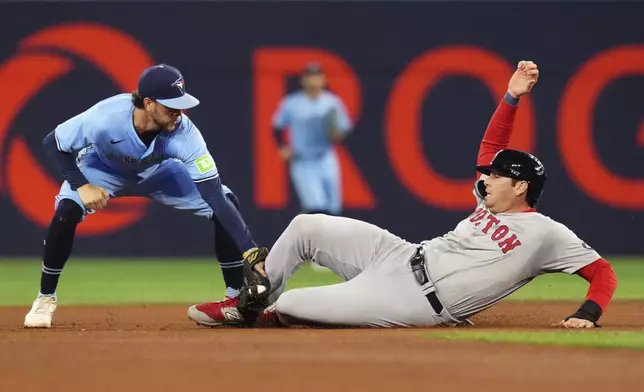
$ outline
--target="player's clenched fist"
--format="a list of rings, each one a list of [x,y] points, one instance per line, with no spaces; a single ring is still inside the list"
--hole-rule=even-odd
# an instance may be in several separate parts
[[[508,86],[508,91],[513,97],[517,98],[531,91],[531,90],[538,80],[539,72],[537,65],[531,61],[520,61],[517,66],[517,69],[510,79]]]
[[[106,207],[109,195],[104,188],[95,186],[90,184],[85,184],[77,189],[77,192],[86,209],[96,210],[100,210]]]

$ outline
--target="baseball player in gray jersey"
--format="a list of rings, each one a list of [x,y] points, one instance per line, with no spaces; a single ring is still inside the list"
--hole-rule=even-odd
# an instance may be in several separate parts
[[[526,152],[508,149],[512,128],[520,97],[530,92],[539,76],[537,65],[530,61],[520,61],[508,84],[508,90],[489,123],[480,147],[477,163],[477,179],[473,188],[476,204],[474,211],[445,235],[415,245],[379,227],[359,220],[317,214],[296,216],[270,250],[262,248],[257,259],[249,258],[245,263],[245,285],[236,306],[223,310],[208,303],[191,306],[187,315],[199,325],[283,325],[304,324],[363,327],[452,326],[467,322],[468,318],[494,305],[542,274],[557,272],[579,275],[591,283],[587,298],[575,313],[563,319],[558,325],[567,328],[593,328],[606,309],[616,288],[616,277],[610,264],[564,225],[536,211],[535,207],[542,194],[547,175],[544,165],[533,155]],[[284,291],[287,281],[307,259],[328,268],[344,278],[345,282],[333,285]],[[224,324],[220,312],[225,312]]]

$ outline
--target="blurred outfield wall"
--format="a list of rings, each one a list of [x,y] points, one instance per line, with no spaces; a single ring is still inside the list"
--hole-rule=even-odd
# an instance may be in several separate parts
[[[320,61],[328,71],[332,89],[343,96],[357,127],[342,149],[346,215],[366,220],[416,242],[452,229],[472,208],[471,184],[479,141],[517,61],[530,58],[539,64],[542,76],[532,95],[521,104],[513,146],[536,152],[549,171],[549,181],[539,210],[568,225],[602,254],[644,254],[644,120],[641,93],[644,89],[644,34],[641,25],[644,3],[514,2],[217,2],[97,2],[0,2],[0,83],[3,103],[0,107],[0,216],[3,222],[0,255],[38,255],[59,182],[41,151],[41,139],[59,123],[110,95],[135,89],[140,70],[152,63],[167,62],[182,69],[188,90],[203,103],[188,113],[200,128],[214,156],[223,179],[241,200],[243,213],[259,242],[271,245],[299,209],[284,165],[280,162],[270,135],[270,118],[280,96],[298,85],[294,73],[310,60]],[[105,256],[186,256],[209,255],[214,246],[211,223],[143,201],[122,199],[80,225],[74,254]]]

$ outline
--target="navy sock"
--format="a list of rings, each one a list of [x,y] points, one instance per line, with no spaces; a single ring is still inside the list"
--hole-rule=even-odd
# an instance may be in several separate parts
[[[77,225],[81,219],[83,214],[82,208],[72,200],[64,199],[58,203],[58,207],[50,224],[47,231],[44,247],[41,278],[40,294],[45,295],[55,295],[59,279],[65,264],[71,253]]]
[[[243,285],[244,278],[243,271],[243,254],[237,247],[236,243],[218,220],[213,215],[213,219],[215,226],[215,252],[221,268],[224,281],[226,285],[226,295],[230,297],[237,297]],[[228,199],[239,211],[239,206],[237,198],[231,194],[227,194]]]

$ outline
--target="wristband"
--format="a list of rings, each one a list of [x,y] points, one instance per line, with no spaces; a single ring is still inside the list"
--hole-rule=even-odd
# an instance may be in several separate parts
[[[591,300],[586,300],[582,305],[577,311],[576,313],[566,318],[565,321],[571,318],[575,318],[587,320],[592,322],[596,324],[602,314],[602,310],[600,306],[595,302]]]
[[[506,103],[510,105],[515,106],[519,104],[520,98],[516,98],[511,95],[508,90],[508,92],[506,92],[503,98],[503,99]]]

